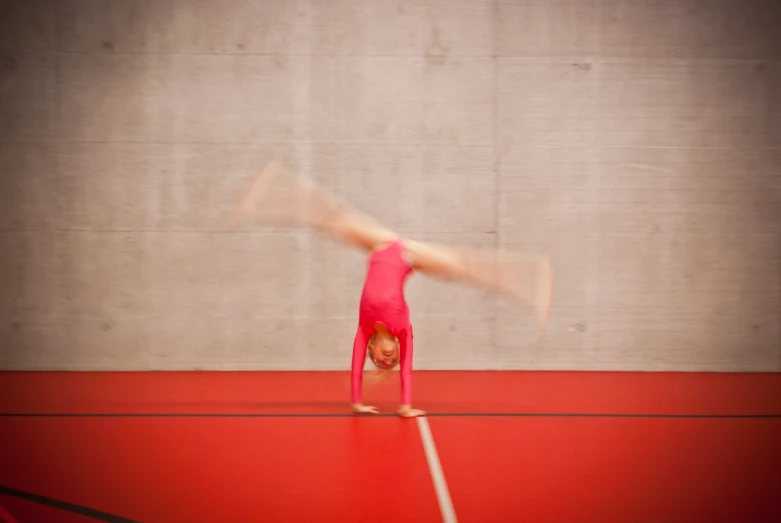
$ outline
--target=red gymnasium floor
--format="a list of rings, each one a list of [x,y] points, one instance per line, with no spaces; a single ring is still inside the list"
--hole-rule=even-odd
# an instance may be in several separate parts
[[[406,420],[395,417],[398,377],[369,389],[365,396],[386,414],[362,418],[348,413],[348,373],[0,373],[0,519],[22,523],[113,521],[177,523],[182,522],[516,522],[737,523],[781,521],[781,374],[706,374],[522,372],[417,372],[414,379],[416,404],[430,413],[426,419]]]

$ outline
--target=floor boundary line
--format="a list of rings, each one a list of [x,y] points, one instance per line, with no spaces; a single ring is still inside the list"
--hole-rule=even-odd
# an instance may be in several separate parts
[[[108,523],[139,523],[139,522],[95,509],[40,495],[25,491],[20,490],[3,485],[0,485],[0,494],[38,504],[47,506],[83,516],[92,519],[102,521]]]
[[[200,412],[184,413],[180,412],[158,413],[129,412],[125,413],[98,412],[90,413],[67,412],[63,413],[49,412],[34,413],[28,412],[0,412],[0,418],[345,418],[358,417],[375,418],[398,417],[396,413],[367,414],[345,413],[256,413],[252,412],[238,413]],[[709,414],[621,413],[558,413],[542,412],[538,413],[508,412],[454,412],[452,413],[427,413],[425,417],[447,417],[456,418],[460,417],[551,418],[636,418],[659,419],[781,419],[781,414]]]
[[[441,465],[429,424],[425,417],[418,417],[417,421],[421,438],[432,479],[435,489],[440,509],[444,523],[457,523],[455,512]]]

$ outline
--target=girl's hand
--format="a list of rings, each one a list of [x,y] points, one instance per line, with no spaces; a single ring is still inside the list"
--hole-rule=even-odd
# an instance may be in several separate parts
[[[422,410],[417,409],[413,409],[410,405],[402,405],[398,412],[399,415],[406,418],[410,418],[422,416],[425,416],[426,413]]]
[[[377,407],[369,406],[361,404],[352,404],[353,411],[357,413],[364,414],[377,414],[378,412]]]

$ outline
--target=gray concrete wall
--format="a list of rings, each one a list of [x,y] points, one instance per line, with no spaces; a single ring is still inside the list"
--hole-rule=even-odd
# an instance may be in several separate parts
[[[414,276],[408,287],[417,340],[415,367],[421,369],[781,370],[781,20],[776,0],[2,0],[0,4],[0,365],[4,369],[348,369],[365,258],[307,233],[256,229],[233,234],[220,231],[220,219],[249,172],[277,153],[383,221],[414,238],[551,251],[558,276],[549,330],[536,341],[531,318],[491,295]]]

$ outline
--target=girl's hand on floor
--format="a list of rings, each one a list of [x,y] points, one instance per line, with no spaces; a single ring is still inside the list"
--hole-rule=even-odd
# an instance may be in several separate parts
[[[399,415],[406,418],[410,418],[422,416],[425,416],[426,413],[423,410],[410,408],[412,407],[408,405],[402,405],[398,412]]]
[[[378,412],[376,407],[359,404],[352,404],[352,409],[353,407],[354,412],[362,414],[377,414]]]

